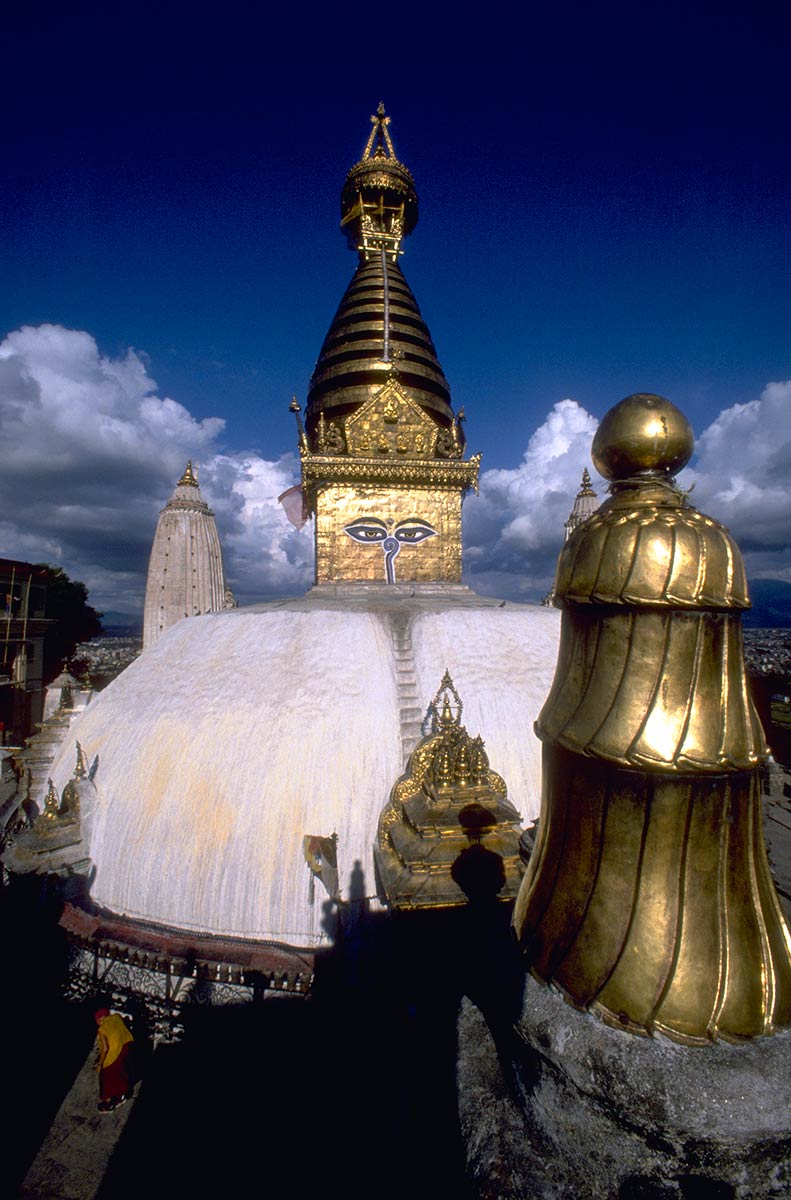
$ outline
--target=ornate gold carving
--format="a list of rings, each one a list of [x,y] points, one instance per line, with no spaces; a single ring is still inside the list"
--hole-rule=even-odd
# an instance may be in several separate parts
[[[326,453],[333,454],[340,454],[344,453],[346,448],[344,436],[337,422],[333,421],[327,426],[325,438]]]
[[[462,704],[447,671],[430,708],[431,732],[420,742],[411,756],[405,774],[396,782],[380,818],[375,855],[388,901],[395,908],[446,907],[464,903],[473,898],[511,898],[518,887],[522,871],[519,853],[519,815],[507,799],[504,781],[488,765],[481,737],[471,738],[460,722]]]
[[[594,440],[593,461],[612,481],[613,496],[568,539],[560,556],[556,597],[564,612],[556,679],[535,728],[545,744],[542,810],[537,843],[516,906],[513,922],[534,975],[561,988],[571,1000],[624,1029],[646,1034],[657,1030],[691,1044],[754,1037],[791,1024],[791,940],[771,879],[763,841],[757,766],[766,752],[762,732],[749,697],[742,653],[740,611],[748,602],[740,554],[724,527],[693,510],[670,476],[692,451],[692,434],[683,415],[662,397],[629,397],[606,416]]]
[[[435,489],[457,490],[461,493],[470,489],[477,492],[481,455],[477,454],[465,461],[445,461],[434,459],[412,459],[383,462],[373,458],[341,456],[337,457],[306,455],[302,458],[303,485],[315,495],[315,488],[332,483],[358,485],[388,486],[410,488],[414,486]]]
[[[380,453],[408,453],[412,458],[433,457],[438,431],[437,425],[391,377],[382,388],[345,421],[347,443],[349,456],[368,456],[372,444],[376,444]],[[418,451],[418,444],[424,448]]]
[[[401,239],[412,230],[417,221],[417,198],[413,179],[406,167],[396,158],[389,130],[390,120],[380,102],[376,115],[371,117],[372,129],[360,161],[349,171],[342,195],[342,212],[341,227],[346,229],[350,244],[365,258],[384,251],[394,261],[401,252]]]

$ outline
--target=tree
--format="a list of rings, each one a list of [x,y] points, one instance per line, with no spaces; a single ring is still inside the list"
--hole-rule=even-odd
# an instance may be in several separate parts
[[[46,598],[45,617],[55,623],[48,630],[45,638],[43,656],[43,677],[45,685],[55,678],[73,653],[79,643],[90,640],[102,633],[101,614],[87,603],[88,591],[83,582],[71,580],[62,568],[48,564],[37,564],[46,574]]]

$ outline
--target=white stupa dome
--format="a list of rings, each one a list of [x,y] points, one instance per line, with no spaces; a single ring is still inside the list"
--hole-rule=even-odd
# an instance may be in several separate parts
[[[540,747],[532,727],[551,684],[557,649],[560,613],[550,609],[486,600],[461,589],[458,598],[397,598],[390,593],[353,602],[315,596],[194,617],[172,627],[88,706],[71,728],[51,771],[58,792],[71,776],[78,739],[91,763],[95,761],[96,810],[90,822],[91,898],[101,909],[159,926],[308,947],[321,944],[324,893],[318,884],[311,904],[310,873],[303,856],[303,837],[337,835],[339,883],[344,898],[356,863],[363,870],[367,895],[375,895],[373,848],[379,814],[404,766],[401,726],[403,710],[394,632],[408,630],[417,699],[424,713],[448,668],[464,703],[464,725],[483,736],[492,767],[505,778],[510,798],[527,824],[538,815],[540,799]]]

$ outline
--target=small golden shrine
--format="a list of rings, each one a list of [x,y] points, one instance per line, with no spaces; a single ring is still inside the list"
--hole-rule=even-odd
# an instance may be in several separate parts
[[[505,781],[490,768],[481,736],[471,737],[461,723],[462,703],[447,670],[429,710],[432,729],[411,754],[406,772],[396,783],[380,818],[375,856],[380,879],[390,906],[400,909],[451,907],[478,900],[511,900],[516,896],[524,870],[519,853],[520,815],[508,799]]]
[[[399,266],[403,240],[418,223],[417,195],[411,174],[395,155],[383,104],[379,105],[361,160],[349,172],[341,196],[341,228],[360,261],[326,337],[310,383],[304,427],[296,398],[291,405],[298,423],[303,513],[315,515],[316,583],[361,582],[461,582],[461,504],[466,491],[477,488],[480,454],[464,460],[463,411],[453,413],[448,385],[420,310]]]

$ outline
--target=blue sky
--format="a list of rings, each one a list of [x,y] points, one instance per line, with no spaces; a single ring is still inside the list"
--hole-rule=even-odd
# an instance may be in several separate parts
[[[225,425],[193,435],[186,417],[162,436],[163,455],[149,454],[148,473],[105,445],[101,458],[51,436],[61,377],[73,379],[74,344],[60,337],[57,366],[41,367],[41,338],[3,345],[16,370],[0,396],[14,412],[25,377],[50,396],[40,432],[39,458],[63,464],[36,477],[38,524],[26,522],[18,486],[5,498],[0,553],[22,557],[62,554],[109,606],[138,593],[154,520],[173,483],[172,464],[184,451],[205,457],[204,484],[230,539],[259,499],[240,500],[229,463],[246,476],[287,478],[295,431],[287,406],[293,391],[303,400],[320,343],[355,264],[337,228],[340,184],[365,143],[369,114],[385,99],[397,152],[414,173],[422,208],[401,264],[427,319],[457,407],[465,405],[470,448],[484,450],[484,468],[500,473],[471,520],[472,542],[499,522],[499,558],[486,557],[479,582],[527,596],[551,574],[553,524],[572,500],[589,428],[579,414],[562,408],[553,428],[569,441],[533,498],[545,502],[542,536],[520,541],[535,463],[528,446],[560,402],[570,398],[594,422],[621,397],[639,389],[665,393],[686,412],[699,436],[735,405],[760,406],[748,419],[726,421],[733,441],[708,440],[737,459],[747,425],[767,433],[777,521],[759,539],[752,571],[790,579],[782,502],[790,391],[762,399],[767,385],[791,380],[791,169],[787,67],[791,29],[780,5],[670,4],[496,6],[466,27],[458,9],[432,5],[420,12],[297,12],[293,21],[228,5],[207,17],[185,6],[79,5],[13,16],[5,52],[0,334],[45,324],[90,335],[100,376],[134,350],[147,376],[120,400],[116,420],[147,395],[174,401],[194,423],[220,417]],[[140,525],[113,545],[109,497],[97,490],[94,504],[107,510],[101,529],[90,516],[86,472],[103,488],[112,475],[136,490]],[[760,446],[744,479],[723,490],[712,462],[701,462],[699,484],[713,514],[729,521],[762,482]],[[254,579],[239,568],[240,592],[296,587],[302,575]],[[7,437],[22,470],[37,447],[11,423]],[[102,567],[119,549],[133,568],[114,582]],[[278,546],[305,575],[307,559],[282,534]],[[63,512],[64,486],[83,498]]]

